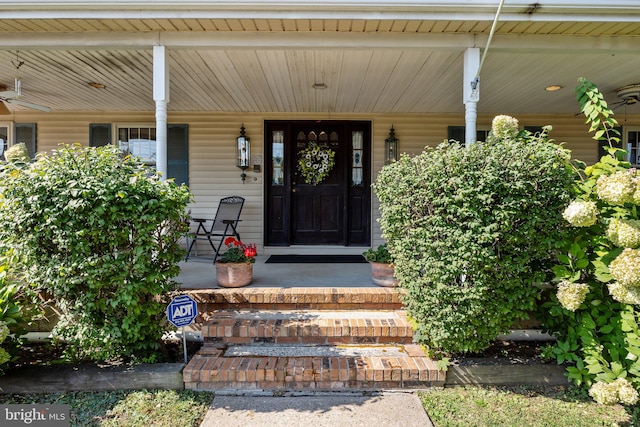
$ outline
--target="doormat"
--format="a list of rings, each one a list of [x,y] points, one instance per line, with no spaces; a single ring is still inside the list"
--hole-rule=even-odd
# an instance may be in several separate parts
[[[361,255],[271,255],[265,263],[367,263],[366,259]]]

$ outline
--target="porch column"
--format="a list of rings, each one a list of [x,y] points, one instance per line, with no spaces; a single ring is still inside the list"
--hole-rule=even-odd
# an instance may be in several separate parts
[[[476,142],[476,130],[477,104],[479,100],[479,94],[480,86],[478,73],[480,64],[480,48],[467,48],[464,55],[463,91],[463,101],[465,105],[465,146],[467,147]]]
[[[156,169],[161,175],[161,180],[166,180],[167,176],[167,105],[169,101],[169,71],[167,59],[167,51],[165,46],[153,46],[153,97],[156,107]]]

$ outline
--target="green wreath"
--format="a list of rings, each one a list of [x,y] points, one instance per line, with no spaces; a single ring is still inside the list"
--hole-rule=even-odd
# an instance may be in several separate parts
[[[297,163],[299,171],[307,184],[311,184],[316,185],[322,182],[329,174],[335,164],[335,152],[327,147],[323,147],[312,143],[306,148],[299,152],[299,158]]]

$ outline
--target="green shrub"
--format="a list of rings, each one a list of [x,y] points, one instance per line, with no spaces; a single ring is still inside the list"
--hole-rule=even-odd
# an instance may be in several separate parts
[[[388,249],[386,244],[382,244],[375,249],[371,248],[364,252],[363,251],[363,255],[368,262],[372,262],[389,264],[393,264],[393,259]]]
[[[32,303],[29,287],[22,285],[11,279],[9,272],[9,263],[3,256],[0,260],[0,375],[4,373],[8,366],[8,363],[14,359],[19,349],[23,342],[21,338],[25,332],[25,326],[28,324],[31,317],[35,315],[35,304]]]
[[[438,353],[479,351],[489,346],[498,334],[505,333],[517,320],[527,318],[535,306],[540,290],[535,285],[550,278],[550,269],[558,236],[564,232],[562,210],[566,205],[572,180],[567,151],[547,139],[546,131],[536,135],[513,127],[514,119],[503,116],[494,120],[495,131],[489,142],[472,144],[468,149],[455,142],[446,142],[415,157],[405,156],[382,170],[373,186],[381,204],[381,226],[396,266],[396,276],[407,293],[404,302],[410,315],[418,321],[416,339]]]
[[[569,379],[580,385],[590,388],[590,393],[599,403],[618,403],[633,404],[637,402],[640,388],[640,264],[640,216],[638,212],[640,201],[640,175],[624,159],[624,152],[614,147],[619,140],[616,120],[595,85],[581,78],[576,90],[579,102],[595,139],[609,142],[608,154],[602,157],[599,162],[589,167],[579,164],[581,175],[574,188],[574,199],[565,210],[564,217],[573,227],[558,258],[558,264],[554,269],[558,286],[538,315],[544,326],[558,337],[557,344],[548,350],[548,354],[556,358],[559,363],[568,363],[567,374]]]
[[[83,148],[79,146],[64,146],[49,155],[39,155],[36,161],[23,168],[7,165],[0,177],[0,245],[12,249],[17,263],[28,283],[33,283],[50,294],[64,314],[55,329],[56,334],[69,342],[68,356],[104,360],[124,357],[153,358],[167,324],[164,319],[165,303],[163,299],[174,284],[171,279],[179,273],[178,261],[184,256],[177,241],[188,229],[184,210],[191,196],[185,186],[177,186],[171,181],[161,182],[152,170],[129,157],[123,158],[116,147]]]

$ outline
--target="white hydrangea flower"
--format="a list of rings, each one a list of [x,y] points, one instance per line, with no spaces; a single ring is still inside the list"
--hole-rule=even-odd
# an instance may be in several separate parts
[[[622,285],[628,287],[640,287],[640,250],[636,249],[625,248],[622,253],[613,260],[609,266],[610,274]]]
[[[640,205],[640,176],[638,176],[637,171],[638,170],[634,170],[634,176],[633,181],[635,185],[635,190],[633,196],[633,203],[637,205]]]
[[[563,213],[563,217],[572,225],[578,227],[588,227],[592,225],[597,221],[598,215],[598,209],[596,203],[591,201],[575,200],[570,203]]]
[[[598,178],[596,186],[598,198],[606,202],[615,205],[621,205],[633,201],[636,186],[634,180],[634,174],[627,171],[620,171],[610,175],[602,175]]]
[[[617,390],[615,385],[609,384],[602,382],[596,382],[590,387],[589,391],[589,395],[597,402],[604,405],[612,405],[618,403],[618,395]]]
[[[624,286],[616,282],[607,284],[609,292],[613,299],[621,303],[626,304],[640,305],[640,288],[632,287],[628,287]]]
[[[519,124],[518,120],[510,116],[504,115],[499,115],[493,118],[491,132],[493,136],[499,140],[506,139],[510,139],[514,138],[518,135],[519,129]]]
[[[640,244],[640,220],[624,219],[612,219],[607,229],[606,234],[608,239],[617,246],[628,248],[637,248]]]
[[[6,339],[10,332],[6,322],[0,321],[0,343],[4,342],[5,338]]]
[[[589,288],[588,285],[580,283],[574,283],[567,280],[563,280],[558,284],[557,295],[558,299],[562,306],[568,310],[573,311],[577,310],[584,301],[586,296],[589,292]]]
[[[618,378],[612,383],[616,388],[619,402],[623,404],[629,405],[633,405],[638,402],[639,398],[639,394],[628,380],[624,378]]]

